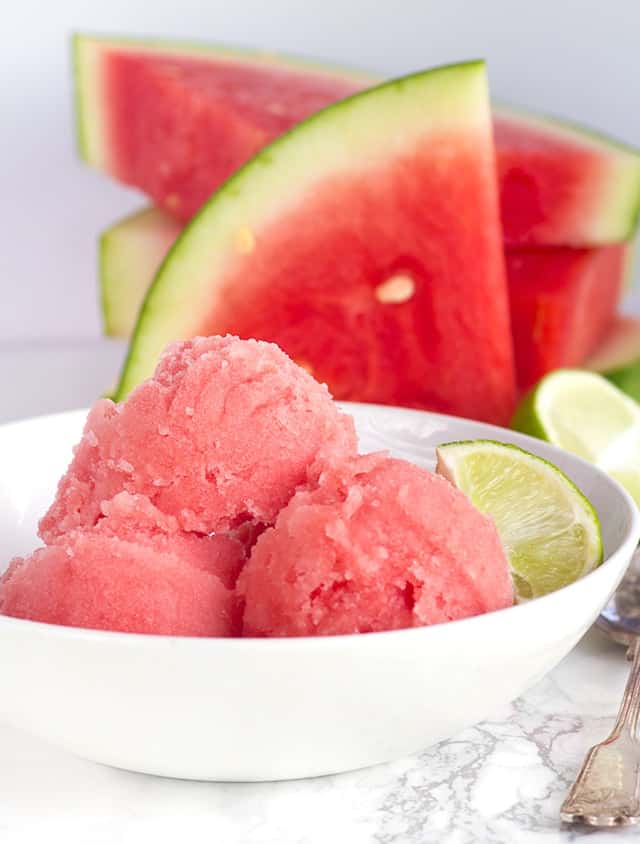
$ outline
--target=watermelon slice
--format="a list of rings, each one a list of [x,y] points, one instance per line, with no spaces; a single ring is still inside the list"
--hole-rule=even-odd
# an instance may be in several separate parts
[[[162,208],[186,221],[224,180],[268,142],[318,109],[376,81],[372,76],[303,63],[284,56],[272,57],[227,49],[173,43],[77,36],[74,41],[78,138],[81,156],[89,163],[128,184],[141,188]],[[499,108],[494,119],[503,224],[508,242],[571,245],[594,245],[624,240],[633,231],[640,202],[640,159],[636,153],[613,141],[553,119]]]
[[[525,390],[552,369],[581,364],[598,342],[603,341],[593,356],[583,366],[604,374],[628,392],[630,384],[636,382],[640,399],[640,320],[615,316],[616,307],[626,278],[631,247],[621,245],[583,250],[564,248],[520,248],[507,250],[507,275],[510,293],[511,320],[514,337],[518,386]],[[108,336],[128,338],[133,330],[138,312],[157,269],[182,229],[182,225],[170,215],[158,209],[148,208],[122,220],[104,232],[100,239],[100,268],[104,329]]]
[[[77,35],[73,41],[78,141],[81,158],[125,183],[142,189],[159,205],[183,220],[189,219],[220,184],[266,144],[314,112],[371,84],[371,75],[335,69],[285,56],[273,57],[263,53],[170,42],[101,38]]]
[[[101,235],[99,243],[99,271],[103,325],[104,332],[107,336],[128,338],[133,331],[139,310],[154,275],[171,246],[183,228],[183,224],[174,217],[154,208],[147,208],[124,219],[112,226]]]
[[[264,149],[219,190],[183,232],[159,270],[142,308],[116,397],[121,399],[152,371],[165,344],[177,338],[230,332],[274,341],[328,385],[337,398],[421,407],[506,423],[514,406],[514,372],[495,177],[491,124],[484,64],[472,62],[416,74],[369,90],[322,111]]]
[[[618,315],[615,319],[609,331],[595,351],[586,361],[585,367],[593,371],[604,373],[623,368],[636,362],[640,357],[640,319],[628,316]]]
[[[501,107],[494,109],[494,130],[497,153],[497,165],[504,239],[507,244],[522,244],[592,246],[621,242],[631,237],[636,227],[640,208],[640,157],[637,151],[589,130],[546,116]]]
[[[518,383],[521,388],[527,389],[548,372],[559,367],[578,366],[593,352],[612,325],[624,280],[629,247],[625,244],[589,249],[551,248],[522,248],[506,251],[506,260]]]
[[[512,324],[515,328],[515,345],[519,387],[527,388],[550,369],[581,363],[614,317],[618,296],[628,275],[627,260],[619,261],[618,254],[626,248],[614,246],[575,251],[564,247],[510,249],[506,252]],[[105,333],[109,336],[129,338],[145,295],[155,273],[182,227],[172,216],[158,209],[148,208],[117,223],[102,234],[100,241],[102,298]],[[592,358],[584,366],[608,374],[617,382],[628,375],[628,367],[637,368],[640,387],[640,321],[619,316]]]
[[[621,389],[636,400],[640,402],[640,319],[624,316],[618,316],[607,334],[592,356],[588,358],[584,366],[589,369],[600,373],[607,377]]]

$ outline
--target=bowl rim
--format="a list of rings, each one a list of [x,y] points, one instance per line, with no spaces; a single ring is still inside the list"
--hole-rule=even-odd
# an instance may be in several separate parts
[[[621,541],[597,568],[578,580],[544,596],[497,610],[455,620],[416,627],[370,632],[315,636],[283,637],[205,637],[134,633],[60,625],[0,615],[0,636],[4,630],[19,632],[34,631],[59,638],[85,639],[124,646],[165,647],[170,643],[173,648],[180,647],[253,649],[257,646],[261,649],[278,652],[286,650],[343,648],[345,644],[360,643],[357,647],[369,647],[381,642],[437,635],[437,631],[479,627],[501,617],[511,617],[515,613],[525,615],[563,599],[570,592],[580,593],[618,562],[621,556],[627,555],[629,561],[640,539],[640,511],[630,495],[619,482],[591,463],[552,444],[510,429],[477,420],[417,409],[369,403],[336,402],[343,409],[348,412],[357,407],[356,413],[386,411],[439,421],[445,424],[467,423],[480,426],[497,440],[503,431],[526,444],[561,455],[592,473],[618,497],[617,507],[624,510],[626,529]],[[57,413],[29,417],[0,424],[0,439],[5,431],[32,423],[45,425],[52,422],[79,419],[89,411],[86,407]]]

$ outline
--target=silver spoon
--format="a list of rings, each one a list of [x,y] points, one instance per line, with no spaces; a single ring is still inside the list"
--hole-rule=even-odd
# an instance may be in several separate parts
[[[622,583],[598,619],[597,624],[614,640],[627,646],[627,658],[633,661],[615,726],[607,739],[591,748],[586,757],[582,767],[560,810],[562,822],[579,823],[602,827],[625,826],[640,823],[640,556],[640,549],[635,554]]]

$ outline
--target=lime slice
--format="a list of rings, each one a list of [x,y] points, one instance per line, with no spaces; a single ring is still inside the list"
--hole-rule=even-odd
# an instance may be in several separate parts
[[[479,510],[493,519],[508,556],[517,597],[527,599],[544,595],[571,583],[591,571],[603,561],[603,551],[598,516],[590,503],[580,491],[556,466],[518,447],[488,440],[474,440],[444,444],[437,448],[437,471],[465,493]]]
[[[518,408],[512,422],[513,428],[551,442],[594,463],[619,481],[640,505],[640,405],[603,377],[587,371],[566,369],[556,371],[543,378],[532,392],[528,394]]]

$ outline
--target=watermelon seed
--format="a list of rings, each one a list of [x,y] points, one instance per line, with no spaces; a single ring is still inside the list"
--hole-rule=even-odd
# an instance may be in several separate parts
[[[235,248],[238,253],[243,254],[248,254],[253,251],[255,244],[255,238],[251,230],[246,226],[242,226],[236,231],[235,238]]]
[[[376,299],[383,304],[400,304],[406,302],[411,299],[415,291],[415,284],[412,278],[407,275],[401,274],[397,274],[392,276],[384,282],[376,287],[374,293]]]

